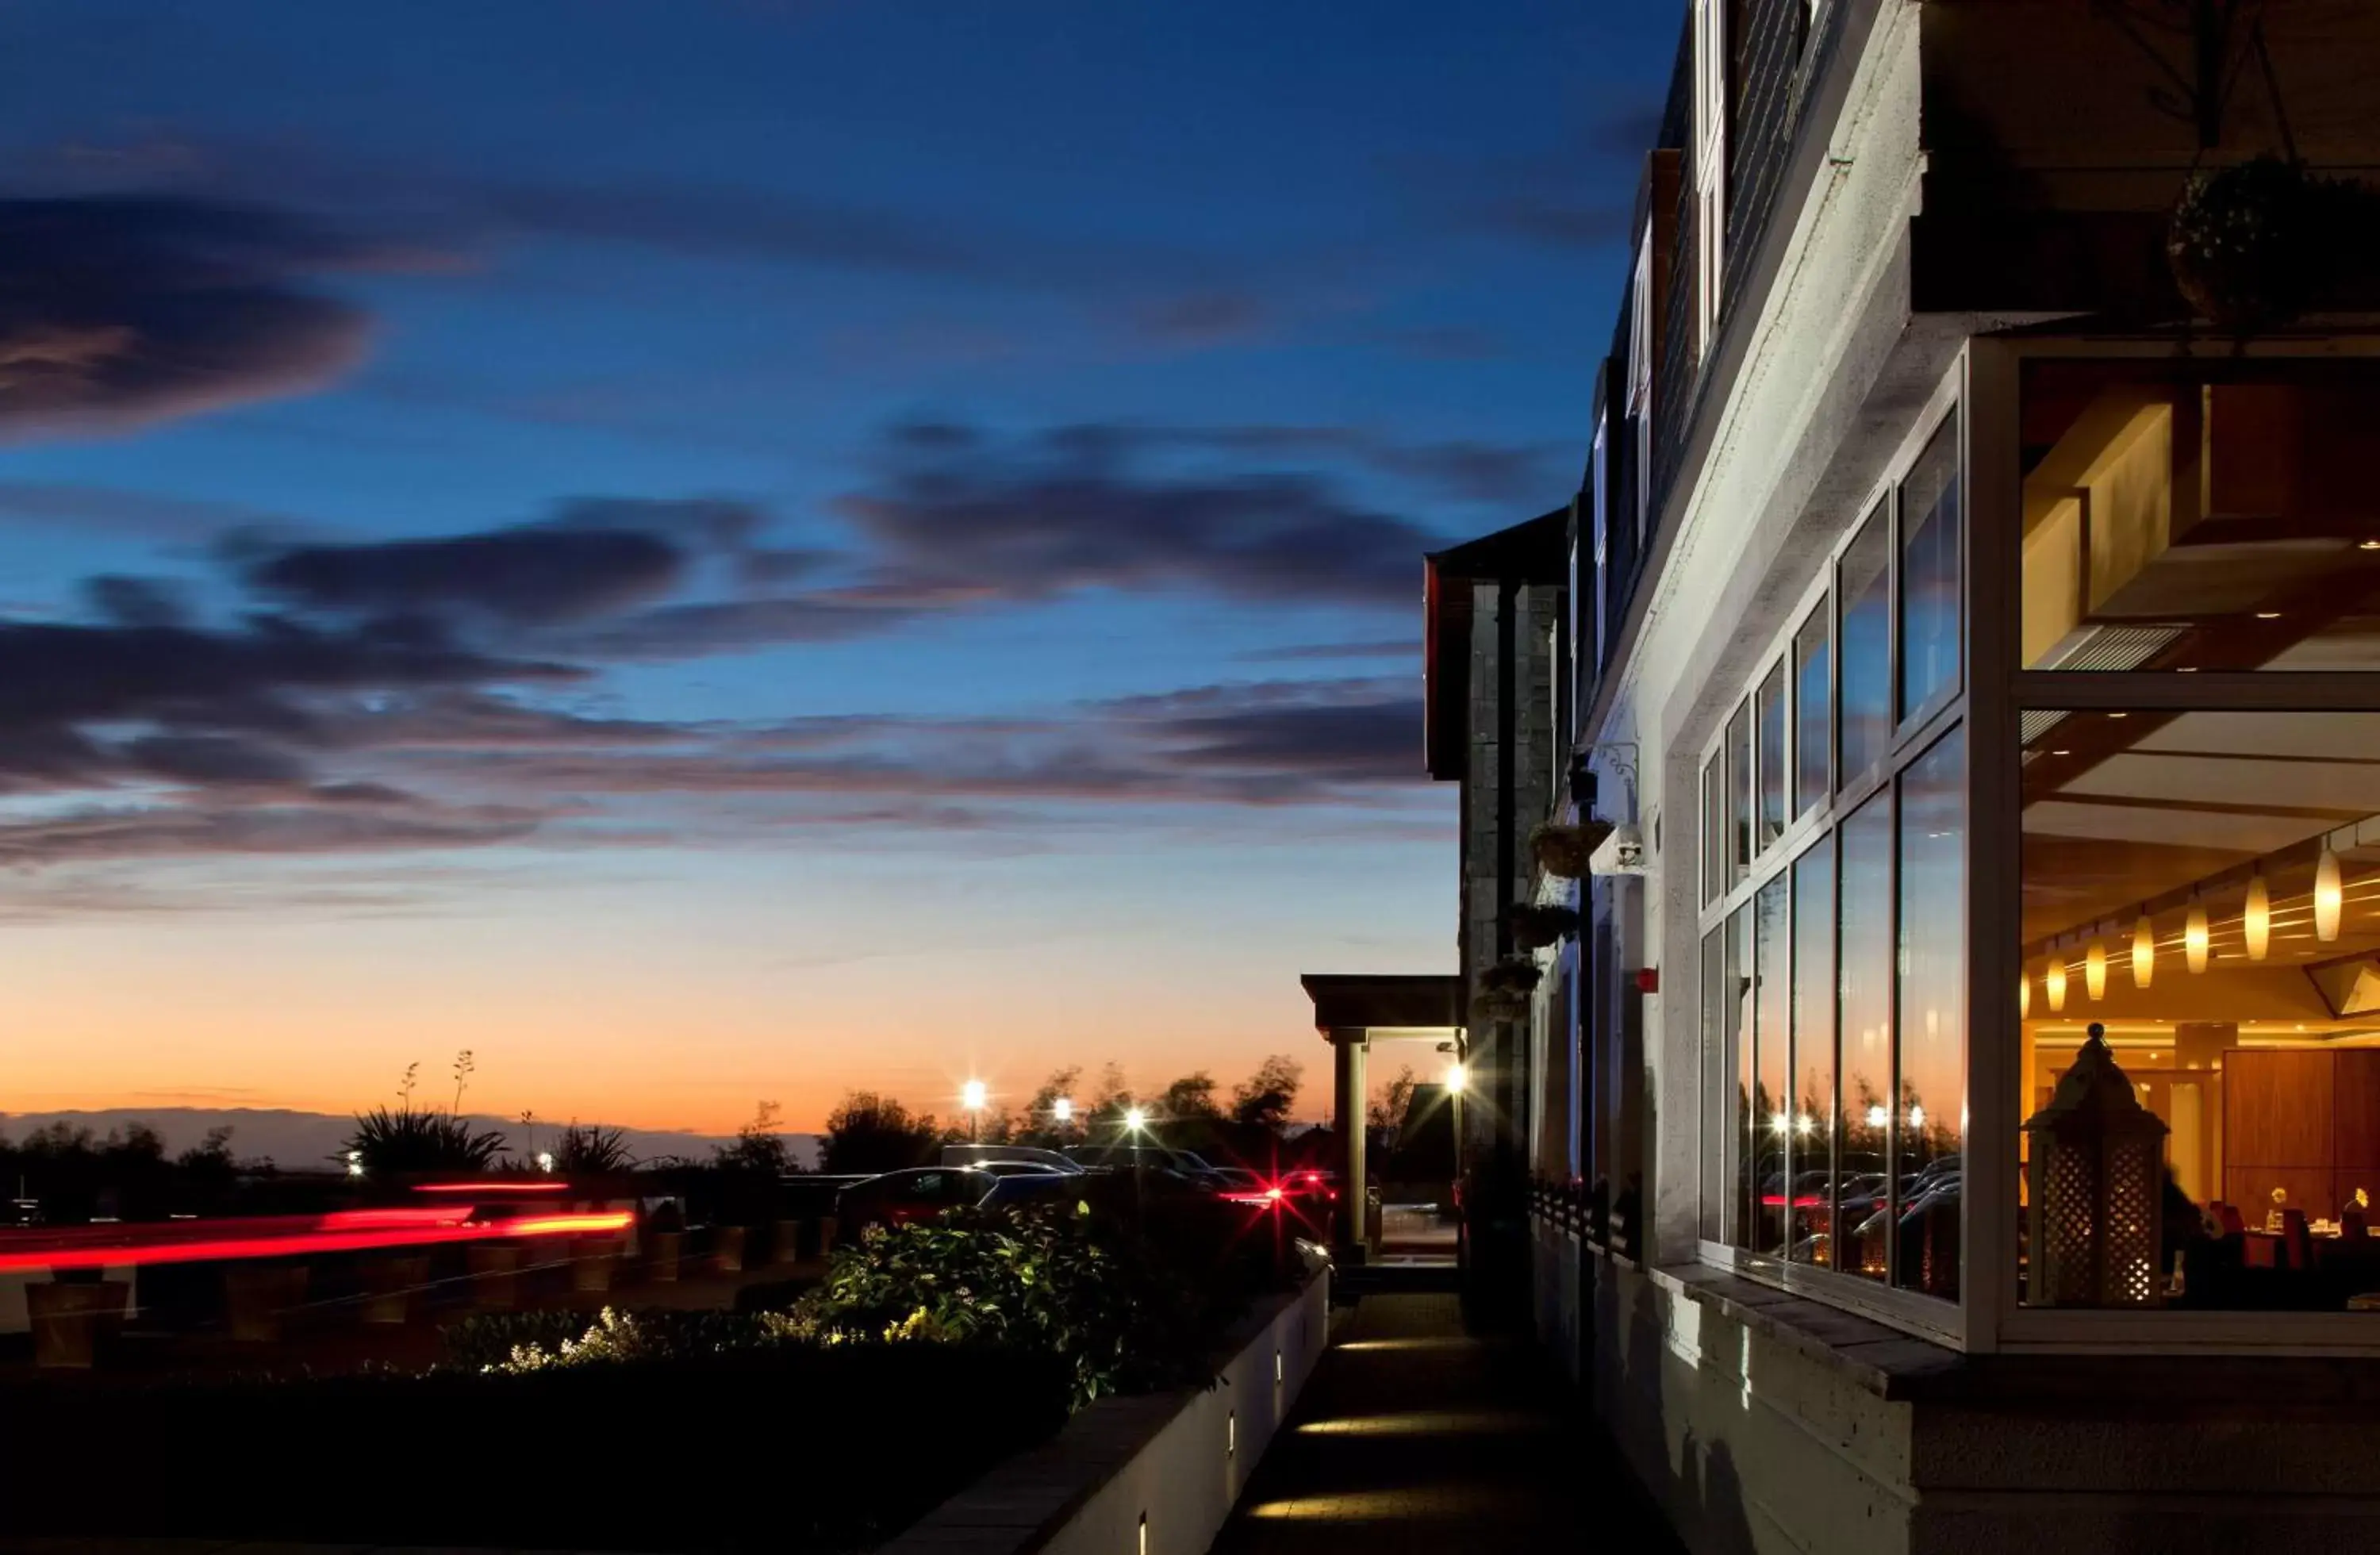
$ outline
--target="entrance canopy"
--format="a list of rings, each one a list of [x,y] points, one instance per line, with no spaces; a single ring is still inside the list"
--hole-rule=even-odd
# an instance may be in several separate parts
[[[1339,975],[1305,974],[1299,980],[1314,1002],[1316,1029],[1338,1041],[1338,1033],[1376,1032],[1381,1035],[1451,1036],[1456,1027],[1460,978],[1451,975]]]
[[[1337,975],[1306,974],[1300,980],[1315,1005],[1315,1025],[1334,1048],[1334,1115],[1344,1158],[1333,1238],[1343,1258],[1360,1262],[1370,1248],[1365,1153],[1366,1099],[1366,1060],[1371,1041],[1409,1039],[1446,1041],[1460,1038],[1457,1017],[1461,980],[1457,976]]]

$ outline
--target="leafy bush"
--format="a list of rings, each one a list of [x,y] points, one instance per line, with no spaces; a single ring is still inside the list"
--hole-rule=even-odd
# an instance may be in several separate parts
[[[564,1129],[554,1151],[556,1172],[566,1178],[614,1174],[631,1170],[637,1163],[622,1129],[599,1125],[580,1125],[574,1124]]]
[[[381,1106],[357,1115],[356,1127],[346,1143],[346,1150],[358,1157],[367,1174],[377,1177],[425,1172],[484,1171],[507,1147],[504,1136],[496,1131],[474,1131],[467,1119],[449,1112],[413,1109],[409,1102],[395,1110]]]
[[[947,1212],[933,1221],[870,1229],[859,1242],[837,1250],[822,1283],[795,1309],[823,1341],[917,1339],[996,1345],[1054,1355],[1069,1367],[1076,1406],[1110,1393],[1179,1385],[1203,1376],[1208,1346],[1222,1317],[1240,1308],[1253,1284],[1245,1267],[1195,1257],[1200,1239],[1180,1217],[1181,1207],[1160,1207],[1177,1232],[1167,1247],[1083,1203]]]

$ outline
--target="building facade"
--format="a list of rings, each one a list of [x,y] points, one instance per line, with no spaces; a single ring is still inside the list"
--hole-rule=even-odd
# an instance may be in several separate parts
[[[1631,827],[1643,858],[1578,881],[1524,864],[1494,900],[1574,905],[1576,934],[1544,951],[1524,1020],[1470,1021],[1468,1041],[1498,1068],[1494,1124],[1538,1172],[1532,1234],[1538,1323],[1696,1550],[2192,1550],[2380,1547],[2380,1265],[2368,1211],[2380,1187],[2380,328],[2366,201],[2313,178],[2380,167],[2380,8],[2349,0],[2234,6],[2212,0],[1695,0],[1637,210],[1635,260],[1594,403],[1585,484],[1564,519],[1560,586],[1475,585],[1559,658],[1502,688],[1541,695],[1554,746],[1536,820]],[[2177,204],[2192,181],[2263,157],[2197,201],[2272,230],[2330,213],[2283,269],[2211,273]],[[1477,996],[1487,932],[1465,802],[1464,987]]]

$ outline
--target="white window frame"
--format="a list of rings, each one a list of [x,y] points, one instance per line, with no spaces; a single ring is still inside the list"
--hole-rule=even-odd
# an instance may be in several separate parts
[[[1740,705],[1755,711],[1759,684],[1781,657],[1787,665],[1785,734],[1789,767],[1794,757],[1800,684],[1791,669],[1793,637],[1814,609],[1828,610],[1830,632],[1828,682],[1830,741],[1840,740],[1841,605],[1834,587],[1840,561],[1872,515],[1882,514],[1889,537],[1888,611],[1892,623],[1887,687],[1899,686],[1900,541],[1898,488],[1945,423],[1955,416],[1961,430],[1961,477],[1964,481],[1972,417],[1964,358],[1947,372],[1869,490],[1843,508],[1841,527],[1819,567],[1767,637],[1730,656],[1729,694],[1714,710],[1714,724],[1695,757],[1697,773],[1724,747],[1727,723]],[[1878,796],[1897,811],[1898,778],[1968,719],[1970,660],[1962,653],[1961,676],[1949,696],[1934,700],[1908,721],[1894,720],[1885,758],[1863,772],[1844,772],[1830,743],[1830,787],[1825,799],[1791,817],[1784,831],[1756,851],[1742,881],[1727,886],[1715,902],[1700,903],[1703,839],[1697,834],[1694,950],[1698,958],[1706,936],[1754,901],[1762,887],[1790,871],[1812,846],[1832,847],[1840,824]],[[1977,1288],[1985,1278],[1998,1279],[2001,1265],[1983,1272],[1976,1235],[1962,1220],[1961,1298],[1954,1302],[1828,1269],[1795,1263],[1702,1237],[1698,1190],[1695,1228],[1699,1261],[1860,1313],[1931,1341],[1961,1349],[1989,1348],[1989,1329],[1979,1330],[1973,1317]],[[1702,1097],[1694,1106],[1697,1173],[1712,1170],[1708,1143],[1701,1138]],[[1971,775],[1967,832],[1971,893],[1978,853]],[[1968,534],[1974,532],[1975,497],[1964,485]],[[1967,1043],[1971,1097],[1976,1039],[1972,1018]],[[1758,720],[1754,716],[1752,768],[1759,767]],[[1791,936],[1796,905],[1789,886],[1786,932]],[[1970,1151],[1981,1121],[1970,1105]],[[1968,767],[1978,766],[1970,730]],[[1839,905],[1837,971],[1840,973]],[[1700,1040],[1700,1011],[1692,1027]],[[1973,587],[1970,568],[1961,582]],[[1694,997],[1701,998],[1699,966]]]
[[[1652,226],[1649,221],[1639,241],[1631,296],[1628,378],[1624,410],[1633,433],[1635,453],[1634,522],[1637,543],[1633,553],[1641,559],[1649,518],[1652,482],[1654,354],[1657,336],[1654,305]]]
[[[1725,0],[1694,0],[1694,172],[1696,193],[1697,355],[1706,356],[1715,339],[1721,303],[1726,249],[1728,77]]]

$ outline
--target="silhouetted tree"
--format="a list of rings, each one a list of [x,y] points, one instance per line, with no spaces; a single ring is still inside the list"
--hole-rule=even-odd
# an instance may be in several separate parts
[[[899,1099],[868,1091],[851,1091],[827,1117],[821,1149],[820,1170],[835,1175],[891,1172],[924,1163],[931,1158],[939,1133],[938,1122],[929,1114],[912,1114]]]
[[[1212,1119],[1222,1116],[1222,1110],[1214,1098],[1218,1083],[1208,1071],[1199,1070],[1171,1082],[1157,1102],[1157,1113],[1168,1120]]]
[[[1411,1104],[1417,1080],[1411,1065],[1405,1065],[1376,1093],[1367,1109],[1367,1120],[1370,1126],[1387,1136],[1382,1143],[1389,1148],[1394,1148],[1394,1133],[1402,1126]]]
[[[1259,1124],[1277,1131],[1288,1123],[1302,1080],[1303,1065],[1285,1053],[1269,1056],[1251,1077],[1233,1089],[1232,1115],[1239,1123]]]
[[[753,1119],[738,1130],[735,1143],[717,1148],[714,1163],[723,1170],[770,1176],[783,1175],[791,1164],[790,1148],[777,1128],[782,1108],[773,1100],[759,1101]]]
[[[1081,1144],[1085,1137],[1083,1101],[1075,1094],[1082,1073],[1079,1065],[1056,1069],[1027,1101],[1015,1142],[1056,1149]],[[1055,1104],[1061,1098],[1073,1100],[1076,1110],[1075,1116],[1062,1122],[1056,1117]]]

